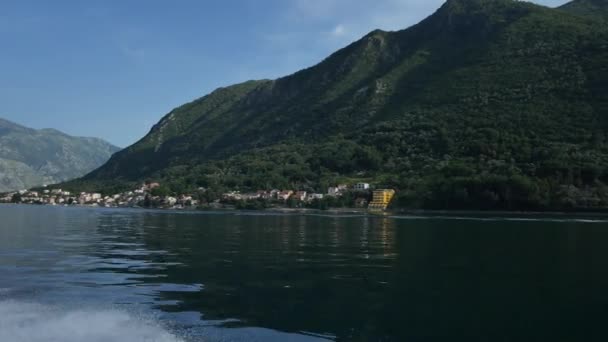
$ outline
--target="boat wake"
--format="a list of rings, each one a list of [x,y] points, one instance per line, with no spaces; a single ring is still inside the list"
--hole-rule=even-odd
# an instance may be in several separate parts
[[[79,342],[85,341],[92,342],[182,342],[182,340],[174,336],[156,322],[137,317],[125,312],[114,310],[80,310],[66,311],[42,305],[15,301],[0,301],[0,341],[23,342],[44,342],[48,341]]]

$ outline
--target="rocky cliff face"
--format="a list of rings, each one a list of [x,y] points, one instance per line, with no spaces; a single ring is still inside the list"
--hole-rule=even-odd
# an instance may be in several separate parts
[[[107,161],[118,148],[100,139],[73,137],[52,129],[36,130],[24,127],[0,118],[0,192],[30,188],[36,186],[56,183],[79,177],[95,169]]]

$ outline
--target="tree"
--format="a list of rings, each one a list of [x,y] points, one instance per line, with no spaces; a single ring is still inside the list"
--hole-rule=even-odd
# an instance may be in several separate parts
[[[17,193],[16,193],[12,195],[11,199],[11,203],[20,203],[22,202],[22,198],[21,194]]]
[[[170,189],[166,186],[164,185],[162,185],[158,187],[151,190],[150,194],[153,196],[165,197],[170,195],[171,193]]]

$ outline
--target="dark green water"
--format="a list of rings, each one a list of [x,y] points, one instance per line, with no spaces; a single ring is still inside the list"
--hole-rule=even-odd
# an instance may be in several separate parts
[[[191,214],[127,210],[104,210],[0,205],[0,341],[315,341],[319,340],[362,341],[606,341],[608,336],[608,221],[555,218],[549,220],[367,217],[363,216],[309,216],[250,213],[217,213]]]

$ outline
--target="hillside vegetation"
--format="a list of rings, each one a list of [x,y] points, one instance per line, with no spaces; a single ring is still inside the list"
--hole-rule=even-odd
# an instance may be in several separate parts
[[[557,10],[513,0],[450,0],[431,16],[411,28],[395,32],[374,31],[315,66],[276,80],[252,81],[221,89],[170,112],[139,142],[113,156],[104,166],[69,186],[109,192],[147,179],[160,181],[177,193],[199,188],[227,189],[295,188],[320,191],[339,182],[365,179],[377,185],[399,189],[397,206],[444,209],[515,209],[536,210],[608,207],[608,29],[603,20],[607,11],[603,0],[577,0]]]

